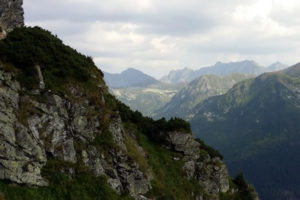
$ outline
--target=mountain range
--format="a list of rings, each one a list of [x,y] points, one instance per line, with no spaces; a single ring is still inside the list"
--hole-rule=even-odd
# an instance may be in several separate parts
[[[218,62],[214,65],[206,67],[201,68],[197,70],[193,70],[188,68],[185,68],[181,70],[175,70],[171,71],[168,75],[161,78],[160,81],[170,83],[186,82],[190,82],[195,79],[203,75],[211,74],[220,75],[224,76],[233,73],[238,73],[256,75],[263,74],[261,73],[280,70],[286,68],[287,66],[278,62],[274,63],[267,67],[263,67],[259,65],[255,62],[250,60],[243,60],[245,61],[236,62],[232,62],[226,63]]]
[[[262,199],[268,200],[285,199],[300,199],[300,192],[299,159],[300,149],[300,68],[300,63],[285,70],[271,73],[267,73],[257,77],[243,81],[233,86],[226,94],[209,98],[197,105],[194,109],[195,116],[191,120],[192,129],[197,136],[223,153],[230,172],[235,175],[241,168],[248,179],[257,189]]]
[[[144,115],[156,118],[163,117],[182,117],[187,119],[191,118],[186,115],[193,115],[192,108],[206,98],[215,95],[219,95],[224,93],[234,84],[248,77],[254,76],[263,72],[278,70],[286,67],[286,65],[277,62],[267,67],[261,67],[253,61],[245,60],[246,61],[237,62],[223,63],[219,62],[211,67],[207,67],[196,70],[192,70],[187,68],[180,70],[170,72],[169,75],[164,77],[160,81],[136,69],[130,68],[118,74],[113,74],[104,72],[104,78],[111,91],[116,97],[134,110],[137,110],[143,113]],[[203,84],[207,84],[207,88],[205,89]],[[222,75],[227,77],[221,79]],[[201,89],[197,87],[202,87]]]

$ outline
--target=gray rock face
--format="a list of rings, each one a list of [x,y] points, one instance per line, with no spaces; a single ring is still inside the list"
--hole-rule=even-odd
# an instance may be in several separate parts
[[[192,134],[188,133],[176,132],[171,132],[168,134],[167,141],[172,149],[173,149],[177,152],[182,152],[187,160],[191,159],[198,159],[199,157],[199,152],[200,144],[197,142],[195,140]]]
[[[111,132],[115,143],[119,145],[121,148],[126,150],[126,147],[124,143],[124,130],[122,126],[121,125],[121,119],[119,118],[115,119],[113,119],[110,124],[109,129],[110,133]]]
[[[24,12],[22,7],[23,1],[24,0],[0,0],[0,25],[2,28],[2,30],[9,31],[17,27],[20,27],[24,25]]]
[[[5,72],[0,65],[0,179],[7,179],[17,183],[41,186],[48,185],[47,181],[41,175],[41,170],[46,165],[48,158],[74,163],[81,162],[92,171],[95,176],[104,176],[108,177],[108,184],[120,194],[128,193],[136,199],[146,199],[142,196],[147,193],[151,188],[150,182],[144,174],[140,170],[138,164],[128,157],[126,147],[124,143],[124,136],[125,132],[121,122],[120,117],[116,116],[111,119],[107,128],[112,133],[113,141],[118,147],[116,148],[111,148],[107,153],[95,147],[93,142],[98,134],[102,134],[100,122],[102,113],[92,112],[85,106],[89,105],[84,101],[76,103],[72,103],[66,98],[44,91],[39,95],[42,101],[35,98],[29,91],[21,93],[21,86],[15,79],[14,73]],[[68,169],[65,173],[75,173],[73,169]],[[78,143],[82,145],[81,149],[75,148]],[[74,92],[80,96],[80,93],[74,89]]]
[[[7,179],[16,183],[40,186],[45,186],[49,183],[42,177],[41,172],[49,159],[71,163],[83,164],[96,176],[106,176],[108,185],[120,194],[129,193],[135,200],[147,200],[145,194],[151,190],[151,169],[147,172],[143,172],[135,160],[129,156],[125,143],[125,135],[136,140],[135,135],[124,130],[120,117],[116,113],[110,115],[108,120],[103,123],[104,115],[99,111],[95,112],[93,108],[76,88],[71,88],[72,98],[79,98],[73,103],[67,96],[63,97],[41,89],[37,99],[37,94],[22,88],[12,72],[6,72],[0,64],[0,179]],[[210,199],[219,199],[219,193],[230,191],[229,175],[223,162],[218,158],[211,158],[208,153],[203,153],[201,146],[194,138],[192,134],[177,131],[167,133],[165,141],[166,147],[175,153],[174,160],[180,160],[184,163],[182,169],[188,179],[197,180],[205,192],[194,199],[205,199],[208,195]],[[111,134],[113,144],[104,150],[105,143],[96,143],[106,131]],[[76,171],[71,165],[69,169],[64,169],[63,173],[76,175]],[[147,156],[143,149],[137,143],[137,148],[141,155]]]
[[[169,148],[173,149],[173,151],[183,154],[182,160],[185,161],[183,168],[184,173],[189,180],[193,179],[197,180],[204,189],[207,194],[211,196],[211,198],[218,199],[219,192],[226,192],[230,190],[229,181],[229,174],[224,163],[217,157],[211,158],[207,153],[200,158],[201,150],[201,145],[196,141],[195,141],[193,136],[194,135],[180,132],[169,132],[168,134],[167,141]],[[198,199],[203,199],[199,195]]]
[[[195,170],[194,177],[199,181],[200,185],[204,187],[208,193],[217,195],[220,191],[224,193],[228,191],[230,187],[229,186],[229,179],[228,181],[229,175],[225,165],[220,159],[216,157],[217,158],[210,158],[202,162],[196,162],[195,165]]]
[[[46,155],[44,150],[37,135],[18,121],[16,113],[19,108],[20,95],[19,94],[20,86],[18,82],[14,80],[12,74],[0,70],[0,139],[0,179],[7,179],[19,183],[24,183],[32,185],[38,185],[42,186],[48,183],[41,176],[41,168],[47,163]]]

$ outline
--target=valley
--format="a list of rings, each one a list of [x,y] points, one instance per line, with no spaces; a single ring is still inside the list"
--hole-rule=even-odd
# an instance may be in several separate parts
[[[185,84],[181,89],[173,91],[172,95],[160,104],[153,103],[158,106],[147,111],[152,113],[155,108],[154,114],[148,115],[158,119],[164,117],[168,119],[176,117],[183,118],[190,121],[193,133],[223,154],[230,173],[234,176],[242,169],[248,181],[256,187],[262,199],[270,200],[277,199],[295,199],[299,198],[300,177],[296,176],[299,162],[298,156],[300,152],[299,139],[300,127],[298,123],[300,119],[300,64],[284,69],[284,65],[277,63],[266,69],[264,74],[231,74],[223,76],[217,75],[204,75]],[[135,91],[135,95],[153,89],[146,87]],[[134,108],[141,111],[149,106],[149,101],[139,108]],[[128,101],[128,97],[116,97],[124,102]],[[132,105],[128,104],[133,107],[139,104],[138,98],[134,98],[137,102]],[[159,89],[155,95],[163,95]],[[268,72],[272,70],[279,69],[279,72]],[[131,90],[123,88],[123,92]]]

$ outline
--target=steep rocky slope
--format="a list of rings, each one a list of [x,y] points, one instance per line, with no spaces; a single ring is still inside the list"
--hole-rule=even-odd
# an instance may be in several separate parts
[[[299,124],[300,118],[300,65],[298,64],[283,71],[275,73],[266,73],[254,79],[250,79],[242,82],[236,85],[224,95],[208,99],[195,108],[196,115],[191,121],[192,128],[196,135],[201,138],[206,142],[219,150],[224,154],[226,163],[233,174],[242,169],[249,181],[254,184],[263,199],[299,199],[300,195],[299,191],[300,185],[298,172],[300,160],[299,159],[300,148],[299,144],[300,134],[300,128]]]
[[[255,191],[239,177],[233,181],[229,175],[224,164],[213,151],[201,142],[195,141],[190,131],[189,124],[179,119],[173,119],[169,121],[161,120],[156,121],[144,117],[138,112],[134,112],[111,96],[103,80],[103,74],[94,64],[91,58],[80,54],[64,44],[60,40],[43,29],[36,28],[18,28],[9,33],[5,39],[0,42],[0,151],[0,186],[1,198],[10,199],[144,199],[258,199]]]

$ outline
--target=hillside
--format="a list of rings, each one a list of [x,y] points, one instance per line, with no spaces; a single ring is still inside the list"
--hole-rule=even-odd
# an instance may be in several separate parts
[[[254,79],[244,81],[236,85],[224,95],[210,98],[206,100],[195,108],[195,112],[197,113],[191,121],[192,128],[197,137],[201,138],[206,142],[222,152],[232,174],[236,174],[242,168],[248,179],[257,189],[262,199],[270,200],[279,199],[299,199],[300,177],[298,177],[300,145],[299,147],[300,134],[300,79],[299,72],[300,66],[299,64],[277,73],[270,73],[264,74]]]
[[[128,69],[119,74],[114,74],[105,72],[104,75],[104,79],[107,84],[110,88],[119,88],[138,87],[146,87],[153,84],[158,83],[158,81],[152,77],[143,73],[143,72],[137,70],[132,68],[128,68]]]
[[[151,199],[246,199],[258,199],[254,189],[246,183],[242,174],[231,180],[224,164],[220,158],[220,154],[200,141],[194,139],[188,123],[180,119],[162,120],[155,121],[150,118],[143,117],[139,112],[134,112],[117,100],[109,93],[103,78],[103,73],[96,67],[91,58],[83,55],[63,43],[49,32],[37,27],[31,28],[22,27],[14,29],[5,39],[0,41],[0,138],[0,198],[9,200],[74,199],[99,199],[103,200],[126,199],[146,200]]]
[[[250,75],[238,74],[231,74],[223,77],[216,75],[204,75],[190,83],[181,90],[165,105],[157,110],[154,114],[155,118],[164,117],[169,118],[174,117],[178,117],[183,118],[188,120],[193,116],[194,112],[194,108],[200,103],[209,97],[214,96],[221,95],[228,91],[233,85],[241,81],[251,77]]]
[[[182,70],[175,70],[171,71],[168,75],[162,78],[161,81],[171,83],[186,82],[190,82],[199,77],[205,75],[211,74],[216,75],[220,75],[222,76],[234,73],[246,74],[253,75],[257,75],[261,74],[265,72],[271,72],[281,70],[287,67],[287,66],[281,63],[277,62],[267,67],[263,67],[259,65],[253,61],[249,60],[243,60],[245,61],[235,62],[230,62],[226,63],[218,62],[214,65],[206,67],[201,68],[197,70],[194,70],[186,68]]]
[[[157,83],[159,84],[154,84],[147,87],[134,87],[115,89],[111,88],[112,94],[116,96],[116,98],[127,105],[133,110],[137,110],[145,116],[154,116],[154,111],[160,108],[170,101],[173,96],[182,88],[183,88],[185,84],[173,84]]]

